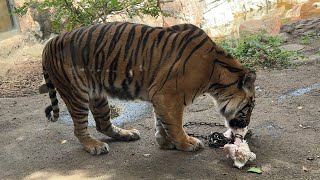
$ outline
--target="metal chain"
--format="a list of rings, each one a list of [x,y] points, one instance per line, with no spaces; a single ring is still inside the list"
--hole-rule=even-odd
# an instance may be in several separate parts
[[[218,123],[214,122],[198,122],[190,121],[192,122],[188,122],[183,125],[183,127],[187,127],[197,125],[204,125],[212,127],[225,127],[225,125],[223,124]],[[206,140],[208,139],[208,135],[204,135],[197,133],[186,133],[190,136],[192,136],[197,138],[201,138]]]
[[[224,145],[229,143],[233,143],[234,139],[234,138],[229,139],[224,136],[223,133],[216,132],[212,132],[208,135],[204,135],[197,133],[186,133],[190,136],[194,136],[193,137],[205,139],[209,146],[215,148],[223,147]],[[225,125],[219,123],[209,122],[211,123],[205,122],[188,122],[184,124],[183,127],[187,127],[195,125],[204,125],[212,127],[218,126],[216,127],[225,127]],[[246,139],[252,136],[252,132],[250,129],[244,138]]]
[[[218,126],[219,127],[223,127],[226,125],[214,122],[197,122],[191,121],[193,122],[188,122],[183,125],[183,127],[186,127],[194,125],[206,125],[212,127]]]

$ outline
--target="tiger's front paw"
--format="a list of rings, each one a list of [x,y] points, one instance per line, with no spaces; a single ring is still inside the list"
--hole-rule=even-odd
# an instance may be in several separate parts
[[[89,139],[91,140],[82,141],[82,144],[87,152],[88,152],[92,155],[96,155],[107,154],[110,150],[109,145],[107,143],[99,141],[95,139]]]
[[[196,151],[200,149],[204,148],[204,144],[198,139],[193,137],[187,136],[186,140],[182,142],[180,142],[176,144],[176,148],[179,150],[186,151]]]

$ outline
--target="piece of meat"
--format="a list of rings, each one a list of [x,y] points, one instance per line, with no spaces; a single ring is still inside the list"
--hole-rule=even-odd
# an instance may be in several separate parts
[[[249,161],[252,161],[256,159],[256,154],[255,154],[252,152],[251,152],[247,142],[245,140],[241,141],[243,142],[237,143],[239,145],[233,144],[226,144],[223,148],[226,154],[226,156],[232,158],[234,162],[234,166],[235,166],[240,169]]]

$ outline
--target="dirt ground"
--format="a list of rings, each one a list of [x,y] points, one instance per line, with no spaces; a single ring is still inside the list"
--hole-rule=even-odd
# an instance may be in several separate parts
[[[154,123],[152,117],[142,119],[137,122],[126,124],[126,128],[135,127],[141,132],[141,139],[134,142],[121,142],[110,139],[96,132],[94,128],[89,128],[94,136],[109,143],[111,150],[108,155],[92,156],[85,151],[73,134],[73,126],[59,122],[53,123],[46,120],[43,110],[50,101],[48,95],[38,95],[36,91],[42,80],[40,59],[42,44],[23,47],[7,56],[0,58],[0,154],[0,179],[115,179],[320,179],[320,76],[320,63],[311,63],[285,70],[259,71],[257,81],[256,106],[253,113],[250,127],[254,134],[249,140],[250,149],[257,154],[257,159],[247,165],[241,170],[232,167],[232,161],[226,158],[221,149],[212,149],[206,145],[205,149],[192,153],[169,150],[160,150],[155,142],[154,133]],[[203,96],[185,112],[185,122],[193,121],[216,122],[223,123],[222,119],[215,111],[209,97]],[[196,132],[207,135],[211,131],[225,132],[225,128],[198,126],[185,128],[189,132]],[[262,174],[254,174],[245,172],[251,166],[259,167],[263,170]]]

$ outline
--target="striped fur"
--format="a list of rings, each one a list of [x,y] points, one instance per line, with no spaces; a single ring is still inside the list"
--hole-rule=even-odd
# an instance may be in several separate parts
[[[59,116],[58,101],[56,95],[56,89],[65,102],[74,122],[74,130],[75,134],[86,150],[92,154],[103,154],[109,151],[108,145],[91,137],[87,129],[88,121],[88,111],[91,110],[95,119],[97,130],[105,135],[122,140],[134,140],[139,139],[139,133],[136,129],[126,130],[112,125],[110,118],[110,110],[106,96],[115,97],[126,100],[141,99],[152,103],[156,117],[156,139],[162,148],[175,148],[186,151],[193,151],[202,147],[201,141],[186,134],[182,127],[182,119],[184,108],[193,102],[196,98],[204,93],[210,93],[214,99],[221,114],[225,116],[230,125],[235,128],[241,123],[241,129],[244,121],[248,125],[252,108],[252,103],[254,96],[254,88],[255,73],[247,72],[239,62],[212,41],[204,31],[192,24],[184,24],[163,28],[123,22],[114,22],[79,28],[67,33],[63,33],[49,41],[43,52],[43,73],[49,92],[52,105],[46,108],[46,116],[52,121],[56,121]],[[50,115],[53,109],[53,116]]]

